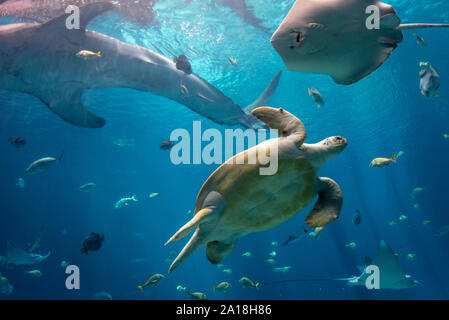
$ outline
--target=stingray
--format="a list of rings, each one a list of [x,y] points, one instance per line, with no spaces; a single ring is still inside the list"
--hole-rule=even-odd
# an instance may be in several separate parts
[[[271,39],[272,45],[281,57],[289,70],[330,75],[336,83],[346,85],[354,83],[366,77],[382,65],[387,59],[403,38],[403,30],[419,28],[438,27],[449,27],[449,24],[429,24],[425,23],[403,24],[392,6],[377,0],[297,0]],[[370,29],[374,20],[370,20],[372,14],[366,13],[369,6],[376,6],[379,10],[379,29]]]
[[[46,259],[50,256],[51,252],[44,256],[37,254],[28,252],[22,249],[17,247],[15,244],[8,240],[7,246],[6,257],[6,263],[10,265],[31,265],[39,263]]]
[[[367,278],[371,275],[365,272],[367,266],[372,265],[379,267],[379,289],[406,289],[414,287],[418,285],[418,281],[414,280],[410,275],[405,274],[399,263],[397,258],[390,246],[382,239],[380,242],[378,251],[376,257],[373,259],[366,257],[364,266],[359,266],[358,269],[362,272],[360,276],[355,276],[344,278],[305,279],[277,281],[261,284],[271,284],[295,282],[305,282],[328,281],[346,281],[348,286],[357,286],[355,285],[365,286]]]

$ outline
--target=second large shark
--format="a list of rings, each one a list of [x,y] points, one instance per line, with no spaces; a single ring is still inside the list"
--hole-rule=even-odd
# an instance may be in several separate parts
[[[86,30],[86,26],[94,18],[115,8],[111,3],[96,3],[80,8],[80,29],[67,29],[66,24],[69,14],[63,15],[44,24],[11,24],[0,26],[0,89],[4,89],[28,93],[38,98],[55,113],[65,120],[75,125],[90,128],[98,128],[104,126],[105,120],[88,111],[81,102],[82,92],[87,89],[113,87],[130,88],[154,93],[176,101],[216,123],[230,125],[241,125],[247,128],[258,128],[261,124],[248,112],[252,108],[267,104],[269,99],[276,89],[281,73],[277,74],[260,98],[245,111],[215,87],[195,74],[187,74],[177,68],[171,60],[146,48],[126,43],[97,32]],[[102,56],[89,59],[81,59],[75,55],[82,50],[100,51]]]

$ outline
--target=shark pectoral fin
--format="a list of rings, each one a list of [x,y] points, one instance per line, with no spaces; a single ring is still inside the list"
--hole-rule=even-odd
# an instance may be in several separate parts
[[[47,39],[51,39],[53,42],[55,33],[60,33],[62,32],[75,37],[85,33],[84,32],[86,27],[89,22],[98,16],[114,9],[115,7],[112,3],[104,2],[97,2],[99,3],[94,3],[84,6],[79,9],[79,29],[77,28],[70,29],[66,26],[71,23],[71,17],[74,13],[70,12],[55,18],[41,25],[40,30]]]
[[[45,95],[48,97],[40,97],[43,102],[48,106],[50,110],[59,115],[63,119],[68,122],[81,127],[92,128],[100,128],[104,126],[105,120],[95,115],[89,111],[82,105],[81,100],[82,88],[76,84],[67,84]]]
[[[342,206],[343,201],[343,197],[342,192],[340,188],[336,182],[331,179],[327,178],[318,178],[318,200],[313,208],[313,209],[306,219],[306,224],[310,227],[322,227],[335,220],[339,217]]]
[[[234,247],[237,241],[235,240],[230,243],[223,242],[219,241],[212,241],[207,243],[206,252],[206,256],[209,261],[213,264],[217,264],[221,263],[223,259],[227,256]]]

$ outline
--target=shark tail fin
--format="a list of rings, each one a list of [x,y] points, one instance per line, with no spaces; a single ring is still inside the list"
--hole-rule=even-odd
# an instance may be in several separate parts
[[[268,127],[252,115],[252,110],[259,107],[268,105],[269,100],[275,92],[278,86],[282,71],[280,70],[275,76],[262,94],[250,105],[243,109],[244,113],[243,116],[239,120],[240,124],[246,128],[255,129],[265,129]]]
[[[264,91],[252,104],[248,106],[244,109],[245,113],[250,114],[251,114],[251,111],[258,107],[264,106],[268,105],[268,103],[270,99],[275,92],[277,88],[282,74],[282,70],[280,70],[274,77]]]
[[[143,286],[138,286],[138,290],[139,288],[142,294],[143,292]]]
[[[96,56],[101,57],[101,51],[98,51],[96,54]]]
[[[216,290],[216,287],[214,286],[212,286],[213,292],[217,291]]]
[[[58,158],[58,161],[61,162],[64,155],[64,151],[62,151]]]
[[[392,162],[396,163],[397,162],[396,155],[397,154],[393,154],[392,158],[391,159]]]
[[[260,281],[259,283],[258,281],[255,285],[256,289],[259,290]]]

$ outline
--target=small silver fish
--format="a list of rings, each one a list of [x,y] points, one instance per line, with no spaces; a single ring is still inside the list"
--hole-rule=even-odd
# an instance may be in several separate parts
[[[45,157],[37,160],[30,164],[29,167],[24,171],[27,173],[31,174],[35,174],[43,172],[47,170],[52,166],[54,162],[59,161],[60,163],[64,154],[65,153],[61,153],[61,154],[58,158],[50,157]]]

